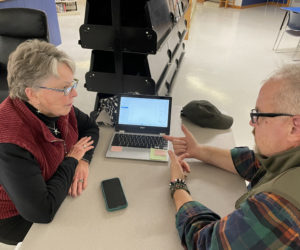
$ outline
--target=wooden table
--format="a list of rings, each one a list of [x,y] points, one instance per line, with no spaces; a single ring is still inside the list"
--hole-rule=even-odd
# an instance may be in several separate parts
[[[34,224],[23,242],[21,249],[34,250],[64,250],[68,249],[77,250],[98,250],[103,249],[112,250],[116,249],[129,250],[153,250],[171,250],[182,249],[175,225],[175,208],[168,189],[169,177],[169,168],[167,163],[144,161],[104,158],[113,130],[112,128],[100,128],[100,140],[90,167],[89,183],[87,188],[82,195],[76,198],[67,197],[59,209],[53,221],[48,224]],[[198,200],[222,216],[226,215],[234,210],[234,203],[246,190],[244,181],[236,175],[198,161],[190,161],[192,172],[187,180],[188,185],[194,199]],[[100,182],[105,179],[119,176],[129,204],[126,209],[113,212],[107,212],[100,188]],[[184,121],[187,126],[194,134],[201,143],[227,148],[235,146],[231,130],[222,130],[204,129]],[[171,129],[171,135],[180,135],[180,107],[173,107]]]

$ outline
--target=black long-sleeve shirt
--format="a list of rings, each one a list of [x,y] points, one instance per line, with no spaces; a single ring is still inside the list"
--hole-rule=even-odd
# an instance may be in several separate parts
[[[2,232],[5,232],[13,225],[12,231],[18,230],[18,224],[24,224],[24,220],[30,223],[34,222],[39,223],[47,223],[51,221],[62,202],[68,193],[69,188],[72,182],[76,167],[79,162],[73,157],[65,157],[54,174],[46,183],[42,176],[39,164],[31,153],[24,149],[14,144],[0,143],[0,183],[4,188],[15,205],[20,215],[8,219],[0,220],[0,242],[2,237]],[[91,136],[92,138],[94,147],[97,145],[99,137],[99,130],[95,121],[78,109],[74,107],[78,127],[79,139],[85,136]],[[58,118],[51,118],[36,112],[35,108],[26,103],[30,110],[40,118],[48,127],[53,128]],[[85,154],[83,158],[90,162],[94,152],[93,148]],[[54,136],[60,137],[60,134],[56,134],[50,129]]]

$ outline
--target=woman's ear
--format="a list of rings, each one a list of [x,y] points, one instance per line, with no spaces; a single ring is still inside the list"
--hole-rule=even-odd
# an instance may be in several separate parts
[[[38,100],[37,92],[35,91],[31,88],[27,87],[25,90],[25,93],[28,99],[28,102],[32,104],[36,104],[40,102]]]

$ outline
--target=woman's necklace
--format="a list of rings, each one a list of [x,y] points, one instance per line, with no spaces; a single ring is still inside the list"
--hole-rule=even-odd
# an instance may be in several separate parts
[[[57,135],[61,133],[60,132],[56,127],[55,129],[55,125],[54,123],[54,128],[53,128],[49,126],[47,126],[52,132],[53,130],[53,132],[57,137]]]
[[[61,133],[60,132],[55,126],[55,122],[53,128],[47,125],[46,125],[52,132],[53,130],[53,132],[57,137],[57,135]],[[37,109],[36,111],[39,116],[43,115],[40,110]]]

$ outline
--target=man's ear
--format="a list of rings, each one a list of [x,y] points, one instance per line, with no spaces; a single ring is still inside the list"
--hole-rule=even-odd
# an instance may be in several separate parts
[[[27,87],[25,90],[25,93],[29,101],[29,103],[34,104],[35,104],[39,103],[39,99],[38,99],[36,91],[35,91],[31,88]]]
[[[292,117],[292,122],[293,124],[292,123],[291,137],[293,141],[299,141],[300,143],[300,115],[296,115]]]

